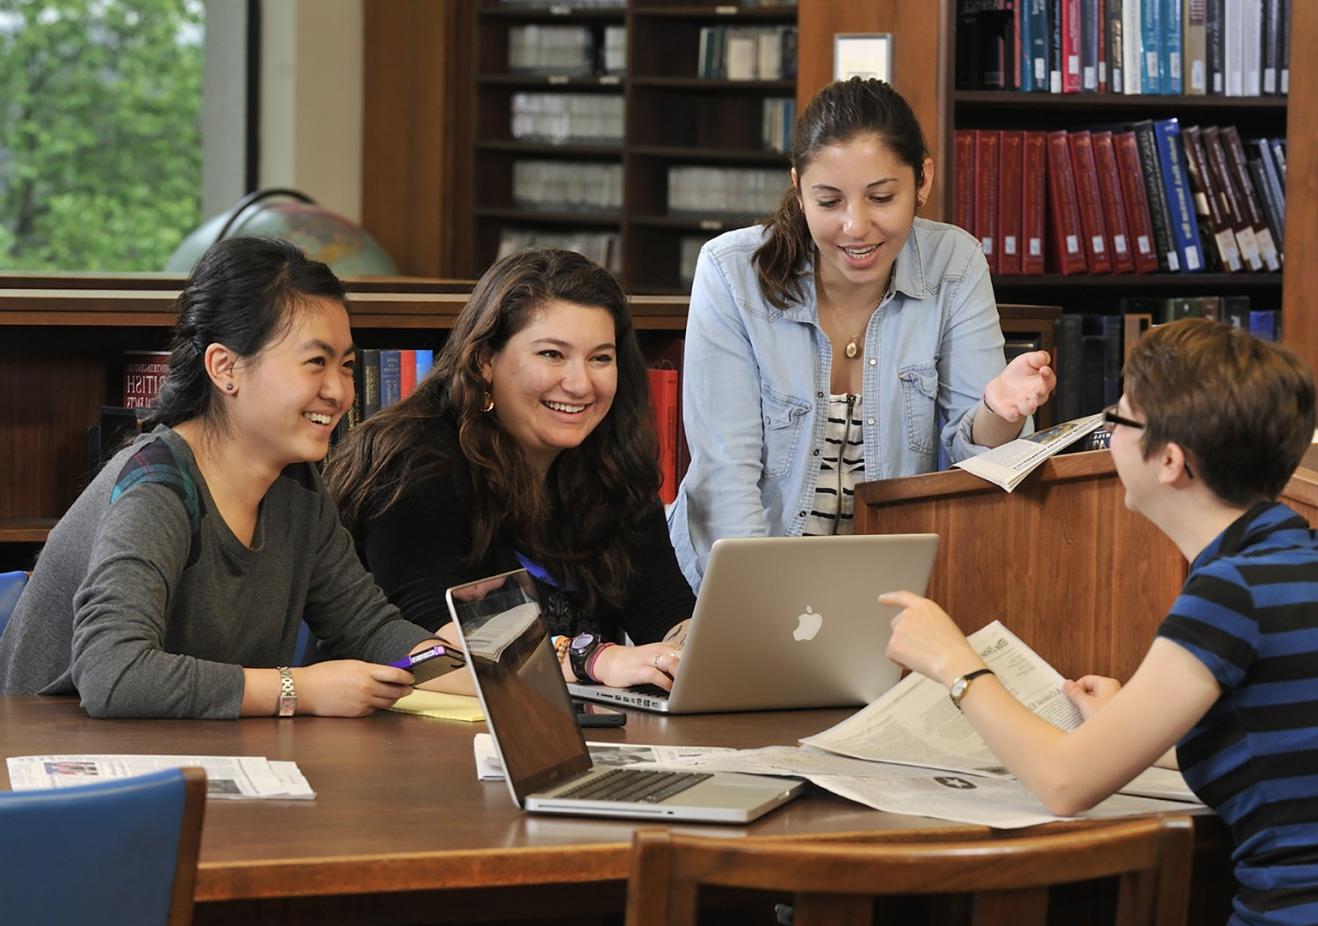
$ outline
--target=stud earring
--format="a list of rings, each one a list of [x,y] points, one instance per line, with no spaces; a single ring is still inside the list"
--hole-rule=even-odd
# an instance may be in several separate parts
[[[488,413],[494,410],[495,405],[494,398],[491,391],[487,390],[484,395],[484,398],[481,410],[484,413]]]
[[[231,392],[235,389],[234,383],[230,382],[225,385],[226,391]]]

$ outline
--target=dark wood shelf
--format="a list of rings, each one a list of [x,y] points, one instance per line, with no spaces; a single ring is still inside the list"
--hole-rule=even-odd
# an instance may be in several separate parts
[[[690,77],[655,77],[632,77],[631,82],[634,87],[669,90],[699,91],[711,93],[733,91],[756,92],[773,92],[791,96],[795,96],[796,84],[795,79],[781,80],[733,80]]]
[[[0,518],[0,543],[44,543],[58,519],[28,518]]]
[[[587,212],[539,210],[517,207],[477,207],[474,211],[477,218],[488,218],[527,224],[542,224],[576,226],[596,228],[618,228],[621,223],[621,215],[617,212]]]
[[[1288,97],[1244,97],[1084,93],[1064,94],[1012,91],[977,91],[957,90],[951,94],[953,106],[975,108],[1047,110],[1054,113],[1063,106],[1069,111],[1117,111],[1131,113],[1163,113],[1181,111],[1210,111],[1225,117],[1233,113],[1286,112]]]
[[[621,159],[624,150],[620,144],[595,145],[584,143],[557,144],[548,142],[536,142],[512,140],[481,140],[476,143],[476,149],[483,151],[512,153],[520,155],[557,156],[567,158],[592,158]]]
[[[479,16],[490,19],[513,22],[550,22],[554,23],[571,22],[584,22],[614,24],[620,24],[625,21],[626,11],[624,6],[611,8],[576,7],[569,3],[551,4],[537,7],[495,6],[481,6],[477,11]]]
[[[722,232],[747,226],[764,220],[765,216],[753,215],[714,216],[702,218],[692,216],[637,215],[630,218],[631,223],[638,226],[685,231],[710,232]]]
[[[790,156],[784,152],[750,149],[726,149],[676,146],[634,146],[629,149],[630,153],[640,156],[701,163],[749,164],[779,166],[790,166]]]
[[[1013,275],[1009,276],[995,275],[993,281],[995,291],[1048,290],[1069,290],[1087,288],[1118,290],[1148,290],[1169,291],[1183,289],[1191,289],[1196,291],[1241,288],[1261,289],[1280,288],[1282,284],[1282,273],[1187,273],[1038,275],[1034,276]]]
[[[698,20],[715,22],[748,21],[791,24],[797,19],[797,5],[761,7],[741,7],[735,4],[721,4],[716,6],[701,6],[689,5],[654,7],[635,7],[633,13],[636,18]]]
[[[506,87],[514,89],[555,90],[569,89],[583,91],[618,92],[622,90],[625,82],[622,75],[580,75],[513,73],[489,73],[477,75],[476,79],[479,84]]]

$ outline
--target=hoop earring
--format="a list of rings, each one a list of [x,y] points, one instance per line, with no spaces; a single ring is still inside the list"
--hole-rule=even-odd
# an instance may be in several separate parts
[[[488,413],[494,410],[495,406],[494,398],[491,391],[486,390],[481,409],[482,413]]]

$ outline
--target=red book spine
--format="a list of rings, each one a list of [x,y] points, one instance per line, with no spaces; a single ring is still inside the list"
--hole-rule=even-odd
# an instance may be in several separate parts
[[[405,349],[400,351],[400,399],[409,397],[415,390],[416,384],[416,349]]]
[[[1081,0],[1060,0],[1062,55],[1062,93],[1078,93],[1082,91],[1081,58]]]
[[[1098,76],[1097,93],[1108,93],[1107,15],[1106,0],[1096,0],[1096,22],[1091,26],[1097,30],[1097,48]]]
[[[1003,131],[1001,139],[1000,155],[999,222],[998,234],[1000,243],[997,273],[1005,275],[1017,275],[1021,273],[1021,238],[1023,195],[1022,189],[1023,151],[1023,131]]]
[[[1052,244],[1051,249],[1056,272],[1066,275],[1085,272],[1087,266],[1082,239],[1083,235],[1067,134],[1059,130],[1047,134],[1049,221]]]
[[[1073,173],[1076,185],[1078,204],[1083,232],[1087,266],[1090,273],[1111,273],[1111,262],[1107,247],[1107,235],[1101,203],[1089,131],[1077,131],[1069,134],[1068,139],[1071,150]]]
[[[973,130],[956,130],[954,136],[955,166],[955,180],[954,224],[978,237],[975,225],[975,144]]]
[[[991,273],[997,273],[999,256],[998,237],[998,176],[999,172],[1001,132],[996,130],[975,130],[975,203],[976,233],[981,242]]]
[[[652,410],[654,414],[658,440],[659,462],[662,479],[660,490],[660,500],[666,505],[675,501],[678,482],[678,443],[681,427],[678,410],[678,371],[674,369],[652,369],[648,370]]]
[[[1135,268],[1130,246],[1129,230],[1111,131],[1092,132],[1091,139],[1100,200],[1108,237],[1110,257],[1114,273],[1133,273]]]
[[[1159,265],[1154,243],[1152,221],[1143,180],[1143,170],[1139,156],[1138,143],[1133,131],[1125,131],[1114,134],[1113,138],[1121,187],[1126,209],[1130,238],[1130,247],[1137,273],[1158,272]]]
[[[1041,131],[1028,131],[1024,133],[1022,180],[1022,221],[1021,274],[1040,275],[1044,273],[1045,265],[1044,245],[1046,233],[1046,165],[1045,134]]]

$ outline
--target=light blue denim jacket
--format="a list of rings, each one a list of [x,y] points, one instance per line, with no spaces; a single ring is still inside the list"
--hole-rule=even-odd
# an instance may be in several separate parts
[[[762,225],[723,234],[704,245],[696,267],[686,331],[683,378],[683,418],[692,461],[668,518],[671,538],[686,579],[698,590],[712,542],[720,537],[801,535],[814,494],[826,424],[832,346],[818,319],[813,272],[802,273],[803,300],[780,311],[762,295],[751,258],[766,236]],[[984,450],[970,440],[974,414],[985,387],[1004,368],[1003,339],[987,264],[977,239],[959,228],[918,218],[895,264],[892,285],[865,328],[863,383],[865,479],[869,481],[937,470],[940,446],[953,463]]]

